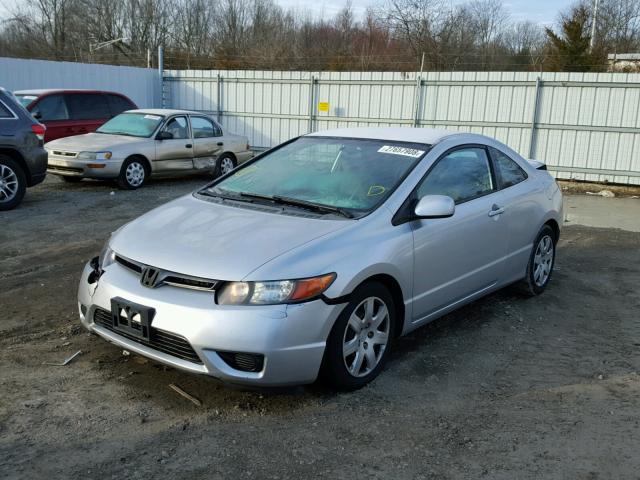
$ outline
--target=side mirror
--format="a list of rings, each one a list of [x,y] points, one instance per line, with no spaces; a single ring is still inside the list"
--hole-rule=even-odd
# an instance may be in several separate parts
[[[455,202],[451,197],[442,195],[426,195],[420,199],[415,207],[414,212],[416,218],[424,219],[445,218],[453,216],[455,212]]]
[[[158,133],[156,137],[157,140],[168,140],[173,139],[173,134],[167,131],[162,131]]]

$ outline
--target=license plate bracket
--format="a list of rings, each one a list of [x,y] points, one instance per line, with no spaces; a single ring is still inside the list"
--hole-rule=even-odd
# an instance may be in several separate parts
[[[114,330],[146,340],[151,340],[151,324],[155,315],[155,309],[129,301],[119,297],[111,298],[111,313]]]

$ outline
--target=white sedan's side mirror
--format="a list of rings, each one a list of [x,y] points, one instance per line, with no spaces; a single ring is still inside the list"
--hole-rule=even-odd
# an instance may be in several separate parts
[[[453,216],[455,212],[455,202],[451,197],[443,195],[426,195],[419,200],[414,210],[415,217],[422,219],[445,218]]]

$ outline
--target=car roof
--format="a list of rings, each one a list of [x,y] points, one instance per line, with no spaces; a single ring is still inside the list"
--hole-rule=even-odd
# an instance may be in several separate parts
[[[19,95],[34,95],[39,96],[47,94],[56,93],[96,93],[113,94],[117,95],[124,96],[123,94],[118,92],[101,90],[89,89],[28,89],[26,90],[18,90],[14,91],[14,94]]]
[[[205,112],[189,110],[173,109],[136,109],[134,110],[128,110],[127,113],[131,113],[135,112],[138,113],[142,113],[154,115],[159,115],[166,116],[178,114],[194,114],[208,116],[212,115]]]
[[[370,139],[428,144],[429,145],[434,144],[446,137],[457,135],[463,135],[466,133],[443,129],[421,128],[395,127],[353,127],[351,128],[344,128],[327,130],[311,133],[305,136],[341,137],[348,138]]]

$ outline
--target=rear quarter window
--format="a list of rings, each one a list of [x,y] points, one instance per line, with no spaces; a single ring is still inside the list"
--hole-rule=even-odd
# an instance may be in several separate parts
[[[527,177],[526,172],[511,158],[497,149],[490,147],[491,155],[493,159],[499,185],[501,189],[510,187],[524,181]]]
[[[70,120],[96,120],[107,119],[111,117],[111,112],[105,95],[99,94],[89,94],[80,93],[76,94],[69,94],[65,95]]]
[[[132,110],[137,108],[136,105],[131,102],[127,99],[118,95],[108,94],[106,96],[108,100],[111,115],[114,116],[128,110]]]
[[[3,102],[0,101],[0,118],[4,119],[5,118],[13,118],[13,115],[9,109],[5,106]]]

